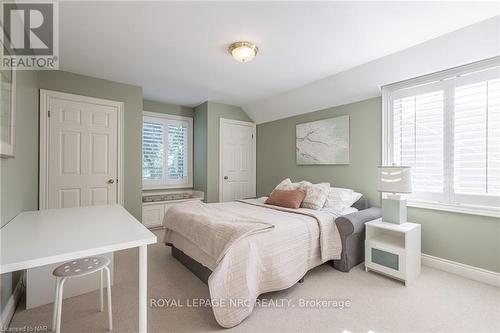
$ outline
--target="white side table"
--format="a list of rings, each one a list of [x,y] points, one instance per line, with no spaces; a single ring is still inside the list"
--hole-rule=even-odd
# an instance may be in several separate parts
[[[410,223],[399,224],[387,223],[378,219],[366,223],[365,258],[365,271],[372,270],[392,277],[405,282],[406,287],[420,275],[421,266],[421,228],[420,224]]]

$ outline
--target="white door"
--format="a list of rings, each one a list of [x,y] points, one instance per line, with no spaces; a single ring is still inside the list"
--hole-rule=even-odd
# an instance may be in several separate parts
[[[237,121],[225,119],[221,119],[220,124],[220,186],[219,201],[231,201],[256,196],[255,173],[255,163],[256,159],[255,154],[256,149],[255,124],[247,122]]]
[[[51,91],[41,90],[40,101],[40,209],[63,208],[106,204],[121,203],[120,191],[121,185],[117,184],[119,173],[119,122],[123,108],[123,103]],[[55,284],[52,272],[60,263],[29,269],[26,274],[26,305],[28,309],[53,302]],[[99,283],[99,274],[93,274],[66,282],[64,288],[64,298],[80,295],[98,289]],[[111,273],[113,279],[113,253],[105,254],[111,261]]]
[[[48,101],[48,140],[47,145],[48,153],[47,208],[62,208],[117,203],[118,110],[116,106],[105,105],[82,100],[79,96],[65,94],[65,98],[50,97]]]

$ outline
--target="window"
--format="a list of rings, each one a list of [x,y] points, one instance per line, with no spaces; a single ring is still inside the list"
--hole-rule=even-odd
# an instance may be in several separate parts
[[[383,87],[383,164],[407,165],[412,167],[413,193],[407,197],[410,205],[488,215],[500,216],[500,58],[496,58],[396,84]]]
[[[143,188],[147,189],[162,188],[169,188],[192,187],[192,131],[193,125],[192,118],[169,115],[156,113],[144,112],[143,119]]]

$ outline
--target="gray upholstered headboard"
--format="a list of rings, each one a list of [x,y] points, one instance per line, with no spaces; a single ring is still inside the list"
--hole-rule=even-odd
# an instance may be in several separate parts
[[[362,197],[351,206],[359,210],[360,211],[369,208],[369,204],[368,199]]]

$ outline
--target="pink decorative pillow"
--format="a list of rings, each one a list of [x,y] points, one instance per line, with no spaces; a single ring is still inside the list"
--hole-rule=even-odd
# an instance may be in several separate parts
[[[265,202],[265,204],[268,204],[283,207],[297,209],[299,208],[306,194],[305,190],[281,190],[275,189],[268,198]]]

